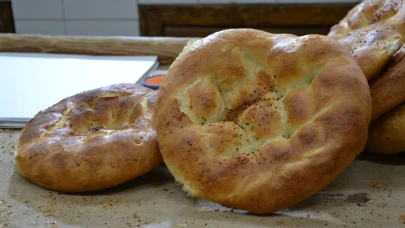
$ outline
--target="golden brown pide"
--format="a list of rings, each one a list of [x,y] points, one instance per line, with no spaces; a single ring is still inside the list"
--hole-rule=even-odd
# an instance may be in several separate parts
[[[199,197],[233,208],[239,208],[255,213],[269,213],[289,207],[325,187],[363,150],[367,137],[367,131],[371,113],[371,101],[369,87],[365,76],[348,49],[332,38],[319,35],[298,36],[282,34],[278,35],[250,29],[233,29],[219,32],[189,44],[171,66],[157,96],[155,111],[155,121],[159,145],[165,163],[183,189],[192,196]]]
[[[16,167],[21,174],[35,183],[49,189],[66,192],[79,192],[97,190],[115,186],[145,173],[161,164],[162,160],[158,147],[155,130],[152,124],[154,103],[156,95],[154,91],[139,85],[129,84],[117,84],[83,92],[65,99],[53,106],[38,113],[25,127],[18,142],[17,150],[15,159]]]

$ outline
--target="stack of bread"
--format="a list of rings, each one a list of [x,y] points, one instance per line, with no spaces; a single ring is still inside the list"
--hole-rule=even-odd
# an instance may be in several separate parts
[[[405,42],[405,1],[401,0],[368,0],[359,4],[350,11],[347,16],[340,21],[340,23],[332,27],[328,35],[338,40],[350,50],[369,81],[372,100],[372,121],[369,132],[369,138],[367,142],[367,150],[374,153],[389,154],[405,151]]]
[[[16,166],[20,173],[32,181],[46,188],[66,192],[79,192],[97,190],[114,186],[143,174],[164,162],[176,180],[189,195],[209,200],[228,207],[241,209],[260,214],[274,212],[288,207],[319,191],[335,179],[367,145],[370,151],[381,153],[399,152],[405,148],[395,140],[405,135],[405,108],[400,105],[404,100],[403,51],[405,7],[401,1],[367,1],[358,5],[339,24],[332,28],[329,36],[317,35],[298,36],[286,34],[274,34],[252,29],[233,29],[221,31],[200,40],[190,41],[171,66],[157,93],[137,85],[125,84],[113,85],[81,93],[65,99],[53,106],[38,113],[23,129],[16,152]]]

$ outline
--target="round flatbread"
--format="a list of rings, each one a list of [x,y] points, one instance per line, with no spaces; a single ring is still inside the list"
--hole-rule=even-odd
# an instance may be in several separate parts
[[[80,192],[98,190],[118,185],[145,173],[161,164],[162,160],[158,147],[155,130],[152,123],[153,111],[156,94],[153,90],[134,84],[117,84],[83,92],[63,100],[51,107],[38,113],[24,128],[19,139],[15,156],[16,168],[21,174],[35,183],[45,188],[65,192]]]
[[[403,102],[405,102],[405,44],[397,52],[390,61],[384,68],[380,76],[370,82],[370,88],[372,99],[372,120],[376,119],[383,114],[391,110],[399,105]]]
[[[370,123],[369,136],[366,146],[366,149],[370,152],[380,154],[393,154],[405,151],[405,103],[386,113],[377,119]]]
[[[367,0],[361,2],[356,6],[336,25],[332,27],[328,35],[338,40],[350,50],[364,73],[367,79],[370,80],[378,75],[380,71],[403,44],[405,37],[405,4],[403,0]]]
[[[186,192],[193,196],[203,198],[229,207],[242,209],[255,213],[269,213],[289,207],[323,188],[335,178],[364,149],[371,110],[370,92],[366,78],[348,50],[332,38],[318,35],[298,36],[282,34],[273,34],[251,29],[232,29],[219,32],[188,45],[171,66],[160,88],[155,109],[155,121],[160,149],[167,167]]]

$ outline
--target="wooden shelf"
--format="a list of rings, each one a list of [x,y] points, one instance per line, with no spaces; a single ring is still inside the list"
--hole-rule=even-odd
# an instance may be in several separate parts
[[[337,4],[245,4],[211,5],[139,5],[140,21],[140,31],[142,36],[165,36],[188,37],[203,37],[220,30],[228,28],[254,28],[276,33],[290,33],[298,35],[311,34],[326,34],[329,30],[331,26],[339,22],[355,4],[351,3]]]

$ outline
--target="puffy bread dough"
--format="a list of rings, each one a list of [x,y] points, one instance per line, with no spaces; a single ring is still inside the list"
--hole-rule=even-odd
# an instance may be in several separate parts
[[[153,111],[156,94],[153,90],[134,84],[117,84],[83,92],[63,100],[53,106],[38,113],[24,128],[19,139],[15,156],[16,168],[21,174],[35,183],[45,188],[65,192],[80,192],[98,190],[114,186],[127,181],[147,172],[162,163],[155,132],[152,122]]]
[[[403,102],[405,102],[405,45],[403,45],[401,49],[396,53],[388,64],[384,68],[381,75],[377,78],[370,82],[370,88],[372,99],[372,121],[385,113],[396,107]]]
[[[155,109],[155,121],[160,149],[167,167],[186,192],[193,196],[203,198],[233,208],[239,208],[255,213],[269,213],[291,206],[323,188],[335,178],[364,148],[371,111],[371,101],[369,87],[364,75],[349,51],[332,38],[316,35],[299,37],[292,35],[271,34],[251,29],[233,29],[216,33],[187,46],[171,66],[160,88]]]
[[[368,80],[370,80],[377,75],[386,63],[390,60],[392,56],[403,44],[405,36],[405,0],[367,0],[360,3],[349,12],[346,17],[341,20],[338,24],[332,27],[328,35],[337,39],[350,50],[363,71]]]
[[[405,103],[386,113],[377,119],[370,123],[369,136],[366,147],[367,150],[373,153],[384,154],[392,154],[401,152],[405,151]]]

